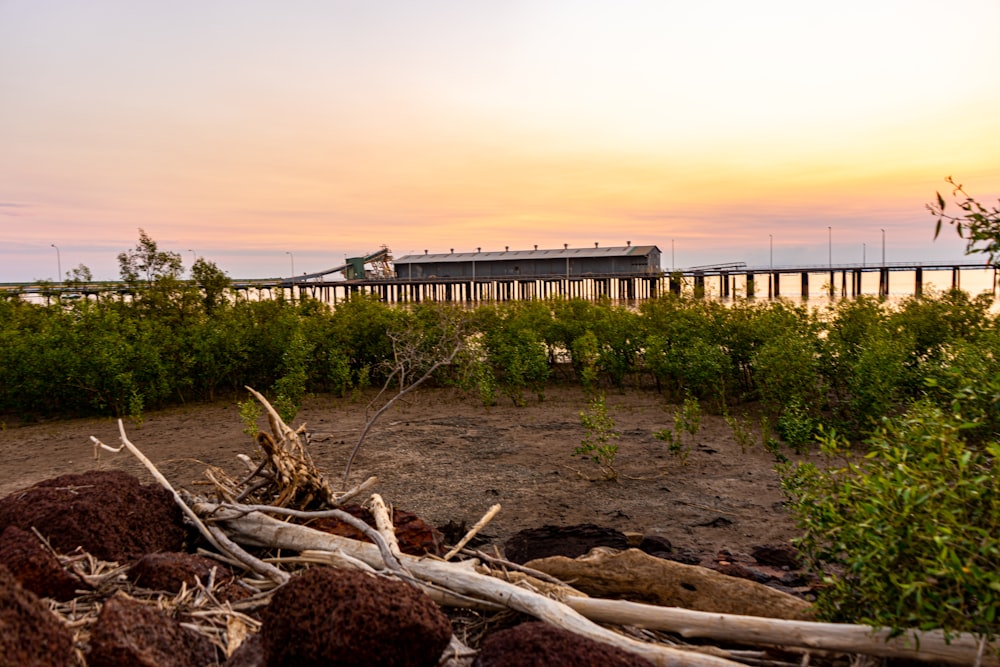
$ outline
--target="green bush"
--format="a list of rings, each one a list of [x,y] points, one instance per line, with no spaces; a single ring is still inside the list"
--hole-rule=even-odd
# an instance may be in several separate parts
[[[824,406],[826,389],[820,370],[819,342],[816,337],[792,331],[781,332],[762,344],[753,356],[754,377],[762,403],[772,414],[779,415],[790,405],[796,404],[808,415],[817,417]]]
[[[808,451],[810,445],[815,443],[821,425],[818,420],[810,416],[798,399],[792,399],[783,408],[775,423],[775,430],[785,443],[796,452],[801,454]]]
[[[804,534],[797,544],[813,566],[826,572],[817,607],[824,620],[851,622],[895,628],[941,628],[948,632],[969,632],[995,639],[997,635],[1000,600],[1000,446],[995,439],[977,445],[966,438],[969,422],[962,410],[967,399],[960,393],[949,411],[925,401],[918,402],[904,415],[890,420],[866,443],[870,451],[862,456],[850,451],[834,432],[827,436],[821,450],[830,458],[824,468],[808,463],[784,468],[783,487]],[[996,386],[984,390],[996,397]]]

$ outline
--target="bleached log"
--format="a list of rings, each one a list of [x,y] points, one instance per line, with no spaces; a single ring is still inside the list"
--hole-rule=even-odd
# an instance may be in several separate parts
[[[799,598],[756,582],[725,575],[707,568],[679,563],[655,557],[636,549],[620,551],[595,549],[584,556],[573,558],[554,556],[530,561],[524,565],[567,582],[592,596],[608,598],[623,598],[656,605],[681,607],[694,610],[792,620],[810,620],[814,618],[810,604]]]
[[[739,667],[739,663],[656,644],[645,643],[617,634],[594,623],[562,603],[539,594],[464,567],[459,564],[404,555],[401,560],[412,575],[464,595],[474,596],[498,603],[580,635],[630,651],[661,667]],[[246,514],[224,509],[210,503],[197,503],[193,509],[201,515],[211,514],[214,520],[225,527],[234,541],[250,545],[299,551],[308,550],[339,550],[376,568],[384,567],[381,556],[373,545],[321,532],[301,525],[284,523],[259,513]]]
[[[773,619],[695,611],[673,607],[663,607],[626,601],[578,597],[568,597],[563,602],[588,618],[599,622],[630,625],[675,633],[685,637],[742,642],[758,645],[771,645],[948,663],[956,665],[974,665],[980,647],[980,639],[968,633],[954,634],[948,642],[940,630],[922,631],[911,630],[893,638],[889,629],[874,629],[868,626]],[[994,645],[983,651],[981,666],[986,667],[1000,667],[997,655],[1000,646]]]

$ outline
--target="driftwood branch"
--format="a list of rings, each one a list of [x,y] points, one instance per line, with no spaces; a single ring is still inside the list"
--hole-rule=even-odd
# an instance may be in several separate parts
[[[219,505],[220,509],[234,510],[246,514],[257,512],[265,514],[275,514],[303,519],[335,518],[353,527],[369,538],[378,549],[386,568],[397,573],[402,572],[403,568],[398,559],[399,552],[397,543],[394,552],[393,547],[380,532],[376,530],[360,519],[342,510],[334,509],[315,511],[304,511],[265,505],[244,505],[226,503]]]
[[[947,663],[957,665],[974,665],[982,643],[979,638],[966,633],[952,635],[949,642],[940,630],[922,631],[911,630],[894,637],[889,629],[874,629],[869,626],[772,619],[695,611],[672,607],[662,607],[626,601],[578,597],[564,599],[566,604],[590,619],[601,622],[630,625],[675,633],[688,638],[700,638],[800,648]],[[1000,663],[994,646],[991,653],[980,655],[983,667],[997,667]]]
[[[366,505],[372,513],[376,526],[377,532],[381,536],[388,546],[389,551],[397,558],[401,555],[399,544],[395,534],[395,530],[390,510],[382,498],[379,494],[373,494],[369,499]]]
[[[200,534],[215,548],[222,554],[226,554],[240,562],[250,569],[279,583],[284,583],[288,575],[254,557],[222,535],[218,535],[201,521],[199,517],[156,467],[128,438],[124,427],[123,420],[119,419],[118,424],[122,447],[114,448],[106,445],[94,436],[90,438],[95,447],[118,453],[123,447],[128,450],[164,489],[168,491],[182,512],[196,527]]]
[[[378,479],[376,476],[371,476],[361,483],[337,496],[333,506],[337,507],[342,506],[351,500],[365,493],[369,490],[377,483]]]
[[[443,558],[446,562],[462,550],[468,542],[484,528],[496,515],[501,509],[501,504],[494,504],[484,515],[461,539]]]

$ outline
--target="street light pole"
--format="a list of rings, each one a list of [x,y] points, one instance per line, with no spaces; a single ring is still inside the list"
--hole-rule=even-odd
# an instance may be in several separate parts
[[[290,256],[291,268],[291,277],[294,281],[295,274],[294,263],[294,256],[292,252],[288,251],[285,252]]]
[[[885,230],[881,228],[882,240],[882,262],[883,268],[885,265]]]
[[[59,248],[53,243],[51,247],[55,248],[57,253],[57,271],[58,269],[57,278],[58,282],[62,283],[61,258],[61,254]]]
[[[769,234],[770,254],[770,269],[773,274],[773,234]]]
[[[832,226],[828,226],[828,261],[830,269],[832,270]]]

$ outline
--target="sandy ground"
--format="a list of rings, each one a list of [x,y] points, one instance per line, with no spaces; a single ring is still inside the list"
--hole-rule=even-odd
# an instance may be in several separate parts
[[[578,416],[589,402],[579,388],[549,387],[542,402],[530,398],[526,407],[516,407],[507,399],[488,409],[472,398],[448,389],[424,389],[387,411],[369,433],[354,464],[349,485],[375,474],[379,480],[375,490],[388,501],[439,526],[452,521],[472,525],[493,503],[503,507],[484,534],[500,544],[518,530],[542,526],[590,523],[667,538],[677,547],[713,554],[722,549],[745,554],[752,546],[785,542],[798,534],[785,510],[772,455],[756,444],[744,452],[723,418],[704,414],[700,431],[691,441],[686,464],[652,433],[671,424],[674,407],[653,391],[607,392],[607,404],[620,436],[616,466],[620,473],[618,482],[603,481],[595,464],[571,455],[586,433]],[[141,423],[125,420],[128,436],[176,486],[205,494],[205,465],[217,466],[238,477],[245,470],[236,455],[255,455],[254,446],[241,421],[235,399],[208,404],[191,405],[146,414]],[[102,452],[96,460],[91,435],[112,446],[120,443],[116,419],[82,419],[18,426],[7,423],[0,434],[0,497],[52,476],[96,469],[124,469],[149,482],[149,474],[127,453]],[[363,428],[366,399],[309,397],[293,424],[307,423],[314,460],[338,489],[346,461]]]

